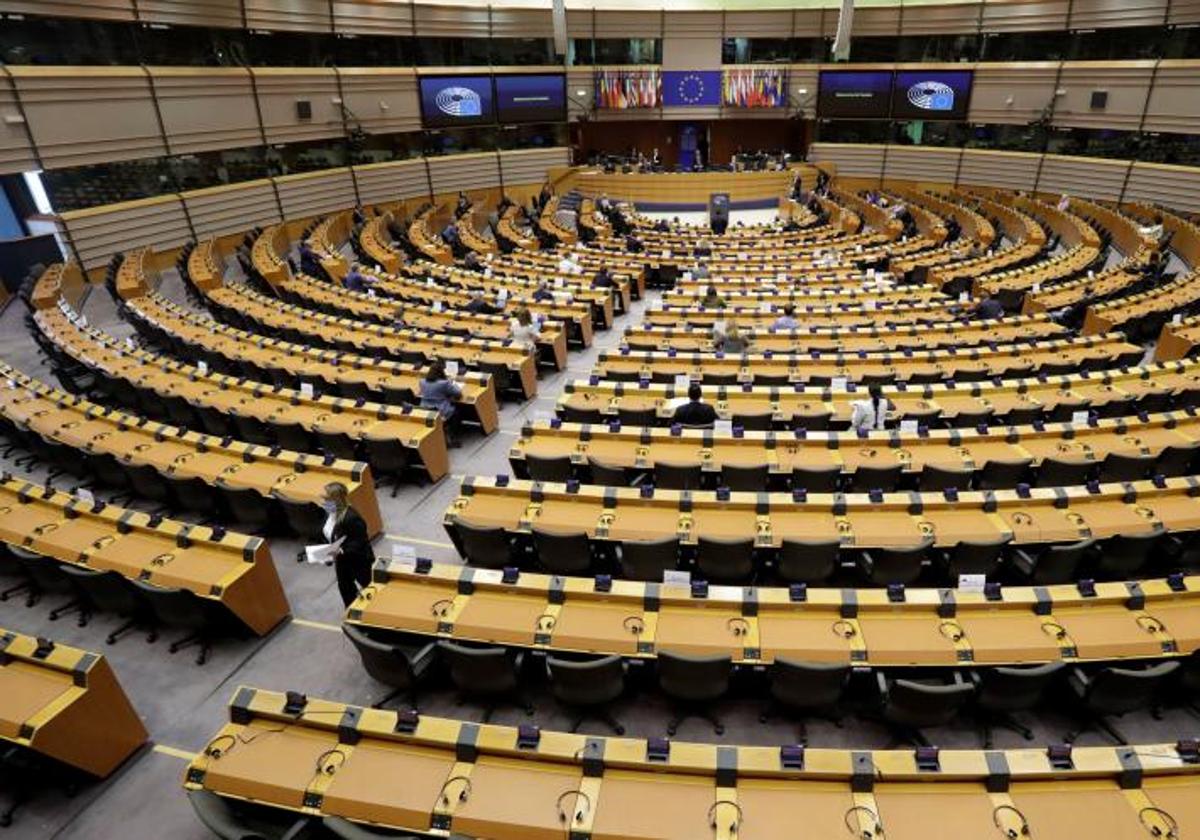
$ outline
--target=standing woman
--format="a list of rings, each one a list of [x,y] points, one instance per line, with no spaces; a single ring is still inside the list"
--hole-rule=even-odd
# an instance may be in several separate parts
[[[882,387],[875,382],[868,386],[868,399],[853,402],[850,423],[851,431],[872,431],[884,429],[890,403],[882,396]]]
[[[331,544],[341,541],[335,557],[335,567],[338,589],[345,606],[349,606],[357,597],[359,588],[369,585],[375,558],[370,542],[365,522],[359,513],[349,506],[347,486],[338,482],[326,484],[323,506],[327,516],[324,528],[324,536]]]

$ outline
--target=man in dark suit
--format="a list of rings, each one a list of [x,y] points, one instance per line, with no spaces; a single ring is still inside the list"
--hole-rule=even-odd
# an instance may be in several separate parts
[[[673,414],[672,422],[690,426],[697,426],[712,427],[717,417],[715,409],[702,401],[702,391],[699,384],[693,383],[688,388],[688,402],[678,407]]]

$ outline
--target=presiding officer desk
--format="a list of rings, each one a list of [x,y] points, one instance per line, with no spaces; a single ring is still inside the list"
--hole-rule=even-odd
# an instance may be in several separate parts
[[[1044,750],[942,750],[934,769],[920,769],[913,750],[847,751],[812,748],[802,750],[673,742],[660,755],[647,740],[545,731],[525,737],[518,728],[355,707],[309,697],[289,708],[287,695],[240,686],[231,702],[230,719],[186,769],[184,787],[280,810],[281,819],[304,815],[348,820],[366,827],[507,840],[784,840],[800,834],[823,839],[850,835],[867,840],[1010,837],[1144,839],[1152,827],[1160,837],[1189,836],[1200,829],[1200,779],[1191,760],[1172,744],[1074,748],[1068,768],[1056,767]]]
[[[153,586],[185,589],[237,620],[237,624],[262,637],[288,616],[289,607],[265,540],[228,531],[221,528],[194,525],[78,497],[5,474],[0,482],[0,541],[59,562],[93,570],[110,570]]]
[[[148,734],[104,656],[0,628],[0,744],[26,749],[95,778],[107,777],[146,742]]]
[[[1061,376],[959,384],[911,385],[903,383],[883,388],[883,394],[894,406],[890,419],[989,415],[1000,417],[1015,409],[1070,407],[1074,410],[1099,409],[1107,404],[1178,395],[1190,403],[1193,393],[1200,390],[1200,364],[1191,361],[1154,364],[1143,367]],[[828,387],[760,387],[742,386],[704,386],[703,397],[724,418],[771,411],[776,423],[789,425],[794,421],[825,416],[842,424],[849,421],[853,401],[866,398],[865,390],[834,391]],[[557,404],[558,413],[597,412],[603,417],[616,418],[618,409],[637,410],[654,409],[663,424],[670,420],[677,400],[686,398],[686,388],[646,382],[605,382],[595,375],[586,380],[567,382]]]
[[[788,587],[710,586],[704,594],[694,594],[689,584],[611,580],[602,591],[594,578],[554,576],[523,572],[512,582],[505,582],[500,571],[445,564],[416,567],[413,561],[378,561],[372,582],[350,606],[345,621],[379,639],[390,637],[425,643],[434,637],[469,643],[499,644],[558,655],[617,655],[633,660],[653,660],[660,650],[697,656],[727,656],[741,665],[766,665],[780,657],[799,662],[850,663],[863,667],[953,667],[965,665],[1024,665],[1060,661],[1181,658],[1200,647],[1200,577],[1183,578],[1184,590],[1174,591],[1164,579],[1096,584],[1096,596],[1084,598],[1074,586],[1002,587],[998,598],[950,589],[906,589],[904,602],[892,602],[884,589],[806,588],[802,602]]]

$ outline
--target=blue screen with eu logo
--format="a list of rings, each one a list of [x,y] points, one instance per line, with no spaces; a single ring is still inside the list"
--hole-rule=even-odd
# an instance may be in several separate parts
[[[941,120],[965,120],[967,116],[973,77],[972,71],[900,71],[895,74],[892,95],[892,119]]]

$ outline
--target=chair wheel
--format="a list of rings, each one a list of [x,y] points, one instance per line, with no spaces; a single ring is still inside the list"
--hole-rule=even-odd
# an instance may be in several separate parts
[[[675,736],[677,729],[677,727],[673,725],[667,727],[667,734],[670,736]]]
[[[759,722],[764,724],[768,722],[768,716],[765,712],[759,715]]]
[[[625,727],[619,725],[614,728],[614,732],[618,735],[625,735],[626,731]]]
[[[715,724],[714,727],[714,733],[718,735],[723,735],[725,731],[724,725],[720,724]]]
[[[1025,740],[1031,741],[1034,740],[1035,736],[1033,732],[1025,732],[1024,735]]]

